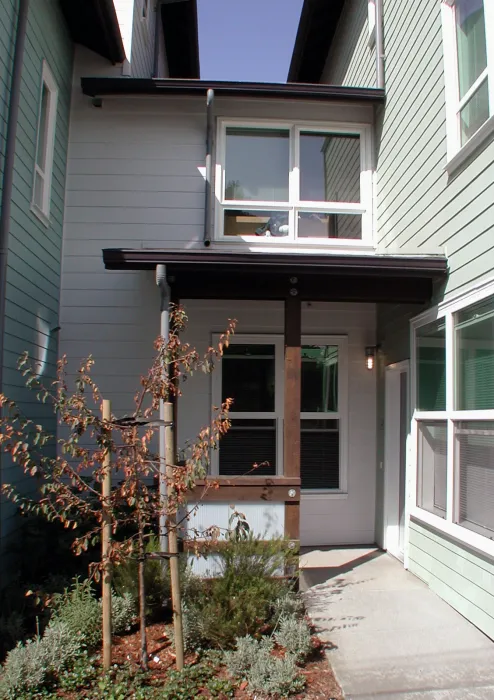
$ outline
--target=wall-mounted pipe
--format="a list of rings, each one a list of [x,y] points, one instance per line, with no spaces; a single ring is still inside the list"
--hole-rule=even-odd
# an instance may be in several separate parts
[[[11,210],[15,157],[17,128],[21,90],[22,71],[29,5],[29,0],[19,0],[11,83],[10,89],[5,148],[0,219],[0,391],[3,391],[3,367],[6,290],[7,262],[11,221]]]
[[[385,65],[384,42],[383,6],[383,0],[375,0],[375,29],[376,51],[376,88],[385,89]]]
[[[160,291],[160,334],[167,343],[169,337],[169,326],[170,288],[167,281],[166,272],[166,266],[159,263],[156,267],[156,283]],[[160,474],[159,483],[159,489],[160,497],[163,503],[166,501],[167,492],[166,471],[166,432],[164,423],[165,419],[165,402],[161,399],[159,414],[161,423],[159,429],[159,455],[160,463],[159,470]],[[168,550],[168,539],[166,534],[167,528],[167,517],[165,513],[161,513],[159,519],[159,531],[160,551],[164,552]]]
[[[213,137],[213,117],[214,91],[208,88],[207,95],[207,117],[206,140],[205,186],[205,202],[204,225],[204,244],[207,248],[211,245],[212,231],[212,203],[211,199],[212,193],[212,159]]]

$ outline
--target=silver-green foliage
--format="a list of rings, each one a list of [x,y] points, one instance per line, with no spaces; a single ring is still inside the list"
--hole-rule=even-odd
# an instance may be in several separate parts
[[[79,641],[73,638],[72,632],[64,622],[54,621],[48,625],[43,636],[28,641],[24,644],[20,643],[8,653],[0,675],[0,700],[15,700],[25,693],[42,687],[48,680],[57,676],[81,651]]]
[[[277,620],[281,619],[282,617],[291,616],[300,617],[304,614],[305,608],[303,600],[300,594],[289,589],[284,595],[276,599],[273,606],[274,610],[273,618]]]
[[[130,593],[125,593],[121,596],[112,592],[111,601],[112,611],[111,609],[112,627],[112,633],[116,635],[120,635],[130,631],[135,620],[137,612],[135,601]]]
[[[310,654],[312,650],[312,645],[310,628],[306,620],[292,615],[282,617],[279,623],[278,629],[274,633],[275,640],[281,646],[285,648],[287,652],[295,657],[299,661],[304,661]]]
[[[267,695],[273,695],[283,697],[300,692],[305,684],[305,680],[301,675],[296,664],[296,657],[288,652],[283,658],[277,657],[272,654],[274,644],[271,638],[265,637],[258,641],[252,637],[237,638],[236,650],[225,653],[225,662],[229,671],[234,677],[246,680],[252,692],[257,692]]]
[[[75,638],[89,649],[95,648],[101,643],[102,635],[101,609],[99,603],[93,595],[90,581],[80,581],[76,578],[71,587],[55,597],[53,605],[52,619],[66,624]]]
[[[200,611],[186,602],[182,600],[182,619],[184,646],[186,651],[189,652],[195,651],[203,647],[204,641],[204,633],[203,626],[201,623]]]

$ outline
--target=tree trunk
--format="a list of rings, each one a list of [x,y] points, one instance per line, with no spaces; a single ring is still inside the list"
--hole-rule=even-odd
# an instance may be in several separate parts
[[[146,612],[145,579],[144,575],[145,567],[145,557],[144,536],[142,524],[143,523],[139,522],[139,550],[138,573],[139,603],[140,630],[141,644],[141,668],[144,670],[148,670],[148,656],[147,645],[146,622]]]

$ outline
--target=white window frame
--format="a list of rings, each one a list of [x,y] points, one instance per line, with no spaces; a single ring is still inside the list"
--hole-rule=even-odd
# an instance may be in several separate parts
[[[215,177],[215,241],[233,243],[242,241],[261,247],[306,247],[374,249],[373,212],[373,187],[372,130],[371,124],[330,122],[296,122],[284,120],[270,121],[254,121],[235,119],[219,119],[217,127]],[[227,127],[237,127],[271,129],[289,129],[290,152],[289,177],[289,197],[287,202],[271,201],[225,200],[225,192],[226,132]],[[299,201],[298,197],[300,182],[300,172],[299,161],[300,157],[299,138],[301,131],[326,132],[338,134],[358,135],[360,139],[360,203]],[[289,235],[270,239],[256,236],[224,236],[224,210],[239,208],[252,210],[289,211]],[[296,238],[297,223],[296,218],[296,211],[342,214],[360,214],[362,218],[362,239],[344,239]]]
[[[459,99],[459,82],[454,0],[442,0],[441,11],[443,34],[445,94],[446,108],[447,156],[446,171],[451,174],[461,166],[474,154],[487,144],[494,133],[494,0],[484,0],[484,8],[486,32],[487,60],[487,67],[463,98]],[[486,78],[489,86],[489,117],[462,147],[461,145],[460,126],[460,110]]]
[[[411,398],[413,411],[411,427],[411,446],[410,460],[407,466],[407,499],[408,513],[412,518],[429,526],[482,553],[494,556],[494,532],[491,537],[475,532],[455,522],[459,512],[459,469],[455,455],[457,448],[454,427],[458,421],[492,420],[494,425],[494,409],[486,410],[455,410],[456,365],[454,360],[455,356],[455,333],[454,314],[494,295],[494,278],[481,286],[458,297],[444,302],[428,310],[411,320]],[[418,450],[418,423],[422,420],[433,420],[446,421],[448,430],[447,443],[447,470],[446,517],[442,518],[419,507],[417,500]],[[445,320],[446,355],[446,411],[423,411],[415,409],[417,396],[416,334],[418,329],[439,319]]]
[[[313,494],[322,496],[335,497],[347,494],[348,482],[348,337],[344,335],[302,335],[301,345],[330,345],[338,347],[338,412],[301,413],[301,419],[337,419],[339,423],[339,438],[340,456],[338,489],[305,489],[301,492],[305,495]],[[230,340],[230,346],[236,344],[271,344],[275,346],[275,411],[269,412],[258,413],[260,418],[275,419],[277,431],[277,476],[283,476],[283,450],[284,396],[284,336],[277,334],[235,334]],[[221,406],[222,390],[221,358],[211,376],[212,406]],[[219,476],[219,450],[211,450],[211,472],[213,476]],[[233,404],[230,414],[231,419],[251,418],[253,413],[237,412]],[[218,345],[220,334],[212,334],[212,346]]]
[[[38,108],[38,118],[36,136],[36,146],[34,160],[34,169],[31,210],[45,225],[49,227],[51,200],[54,154],[58,99],[58,87],[46,60],[43,59]],[[49,92],[48,111],[46,117],[46,139],[44,169],[37,162],[40,135],[42,99],[44,86]],[[41,207],[35,200],[35,191],[36,175],[42,179],[42,196]]]

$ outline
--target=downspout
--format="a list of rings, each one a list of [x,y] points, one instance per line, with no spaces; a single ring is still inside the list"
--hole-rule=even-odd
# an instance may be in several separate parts
[[[167,343],[169,338],[169,320],[170,288],[167,282],[166,273],[166,266],[159,263],[156,267],[156,283],[160,290],[160,335]],[[162,503],[166,502],[167,491],[166,476],[166,444],[165,419],[165,401],[160,399],[160,405],[159,414],[160,418],[159,437],[159,490],[160,498]],[[168,548],[168,539],[166,534],[167,518],[165,513],[160,513],[159,522],[159,533],[160,551],[165,552]]]
[[[6,136],[0,219],[0,391],[3,391],[3,374],[4,346],[7,264],[10,228],[11,222],[11,210],[14,170],[16,140],[21,88],[21,82],[28,13],[29,9],[29,0],[19,0],[18,14],[13,62]]]
[[[213,136],[213,117],[214,91],[208,88],[207,95],[207,117],[206,140],[206,153],[205,176],[205,197],[204,230],[204,245],[208,248],[211,244],[211,229],[212,219],[211,194],[212,190],[211,186],[212,178],[212,158]]]
[[[375,28],[376,50],[376,87],[380,89],[385,89],[385,66],[384,43],[383,7],[383,0],[375,0]]]

